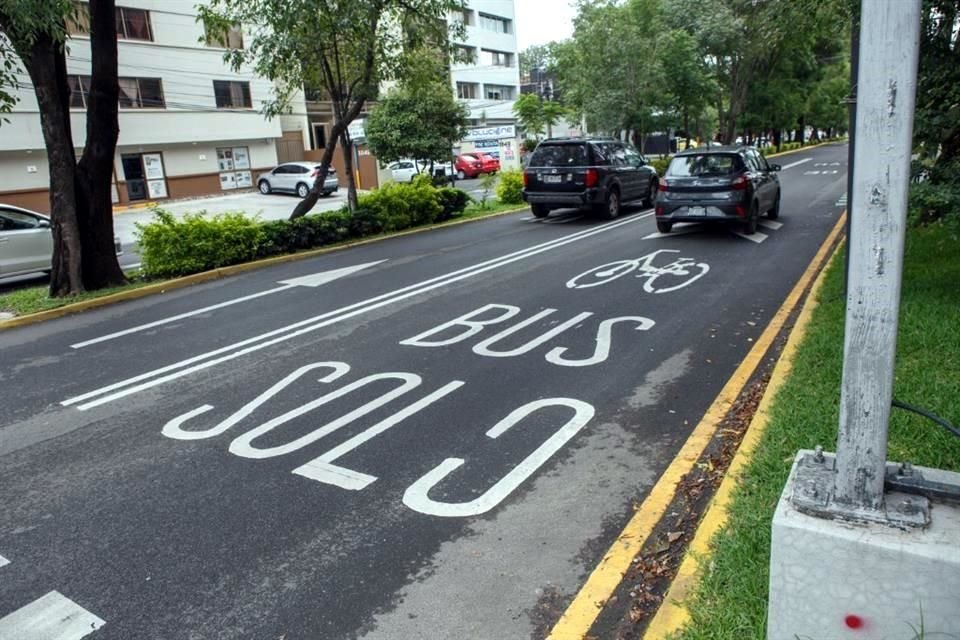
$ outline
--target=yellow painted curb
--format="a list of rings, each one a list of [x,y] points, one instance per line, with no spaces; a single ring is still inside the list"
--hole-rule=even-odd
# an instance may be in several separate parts
[[[143,287],[62,306],[54,309],[21,316],[0,322],[0,331],[28,325],[61,317],[120,302],[137,299],[223,278],[245,272],[280,264],[302,260],[333,252],[404,236],[471,223],[520,212],[526,210],[529,206],[525,206],[467,219],[450,221],[354,241],[302,252],[282,255],[246,263],[224,267],[183,277],[163,281]]]
[[[675,496],[677,485],[686,474],[691,471],[735,401],[752,376],[825,261],[838,236],[844,230],[846,214],[843,213],[795,286],[747,355],[732,375],[674,459],[666,469],[593,572],[548,636],[548,640],[582,640],[589,631],[606,602],[614,592]]]
[[[771,158],[791,154],[816,148],[830,144],[836,144],[841,142],[845,139],[838,139],[824,142],[820,142],[812,145],[809,145],[795,149],[779,152],[764,156],[767,158]]]
[[[728,522],[728,511],[733,492],[740,482],[743,470],[752,459],[769,423],[772,403],[790,375],[797,351],[806,333],[812,314],[819,304],[818,298],[827,272],[824,268],[817,278],[800,313],[774,369],[764,394],[740,446],[698,527],[675,577],[658,611],[646,629],[643,640],[663,640],[680,631],[691,617],[685,604],[699,580],[701,563],[711,555],[710,545],[715,536]],[[839,243],[833,255],[841,248]]]

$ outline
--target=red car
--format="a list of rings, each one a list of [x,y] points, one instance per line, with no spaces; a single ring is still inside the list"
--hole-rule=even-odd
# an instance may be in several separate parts
[[[494,173],[500,170],[500,165],[499,160],[488,155],[480,153],[458,155],[455,164],[455,169],[458,179],[463,179],[468,178],[472,179],[483,173]]]

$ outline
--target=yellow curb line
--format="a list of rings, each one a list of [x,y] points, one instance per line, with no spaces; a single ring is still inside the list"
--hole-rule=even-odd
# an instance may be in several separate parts
[[[283,255],[221,268],[164,281],[134,289],[62,306],[45,311],[24,315],[0,322],[0,331],[28,325],[61,317],[120,302],[137,299],[223,278],[245,272],[280,264],[302,260],[325,254],[374,243],[394,238],[476,222],[528,210],[528,205],[482,216],[436,224],[317,249]]]
[[[791,154],[816,148],[830,144],[837,144],[845,139],[839,139],[837,140],[825,141],[791,150],[779,152],[764,156],[767,158],[771,158]]]
[[[813,279],[825,262],[826,257],[845,225],[846,212],[843,213],[795,286],[747,355],[732,375],[674,459],[666,469],[576,596],[548,636],[548,640],[583,640],[608,599],[614,592],[675,496],[677,484],[692,469],[713,437],[720,424],[754,373]]]
[[[702,564],[711,554],[711,543],[728,521],[728,510],[734,490],[738,487],[744,468],[752,459],[770,421],[770,407],[791,373],[797,351],[806,334],[813,312],[819,305],[819,295],[827,272],[823,269],[815,281],[786,343],[755,414],[745,434],[742,442],[706,512],[701,521],[675,577],[660,607],[644,633],[643,640],[664,640],[682,629],[691,619],[686,603],[698,581]],[[830,258],[842,247],[841,242]]]

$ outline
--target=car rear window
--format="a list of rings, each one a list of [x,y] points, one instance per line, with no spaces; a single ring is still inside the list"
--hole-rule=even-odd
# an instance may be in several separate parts
[[[590,164],[586,146],[579,144],[563,144],[561,145],[541,145],[536,149],[531,158],[528,166],[549,167],[573,167],[586,166]]]
[[[701,154],[675,157],[671,162],[667,171],[667,177],[691,177],[724,176],[732,175],[743,170],[743,163],[739,156],[732,154]]]
[[[328,174],[333,174],[337,171],[335,169],[332,165],[328,167]],[[314,170],[318,171],[320,170],[322,165],[314,165]]]

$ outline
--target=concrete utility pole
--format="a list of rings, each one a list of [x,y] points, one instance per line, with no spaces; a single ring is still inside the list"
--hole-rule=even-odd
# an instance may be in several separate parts
[[[960,627],[957,595],[960,591],[960,507],[952,500],[960,491],[960,474],[887,462],[888,425],[891,408],[910,171],[922,4],[921,0],[862,0],[853,174],[844,356],[837,452],[800,451],[773,519],[767,639],[792,640],[799,637],[871,640],[913,640],[922,628],[926,637],[954,634]]]
[[[835,501],[859,509],[880,510],[883,500],[889,415],[891,408],[911,158],[921,15],[920,0],[899,0],[895,2],[862,2],[856,140],[853,174],[853,217],[856,222],[849,244],[849,256],[843,378],[841,394]]]

